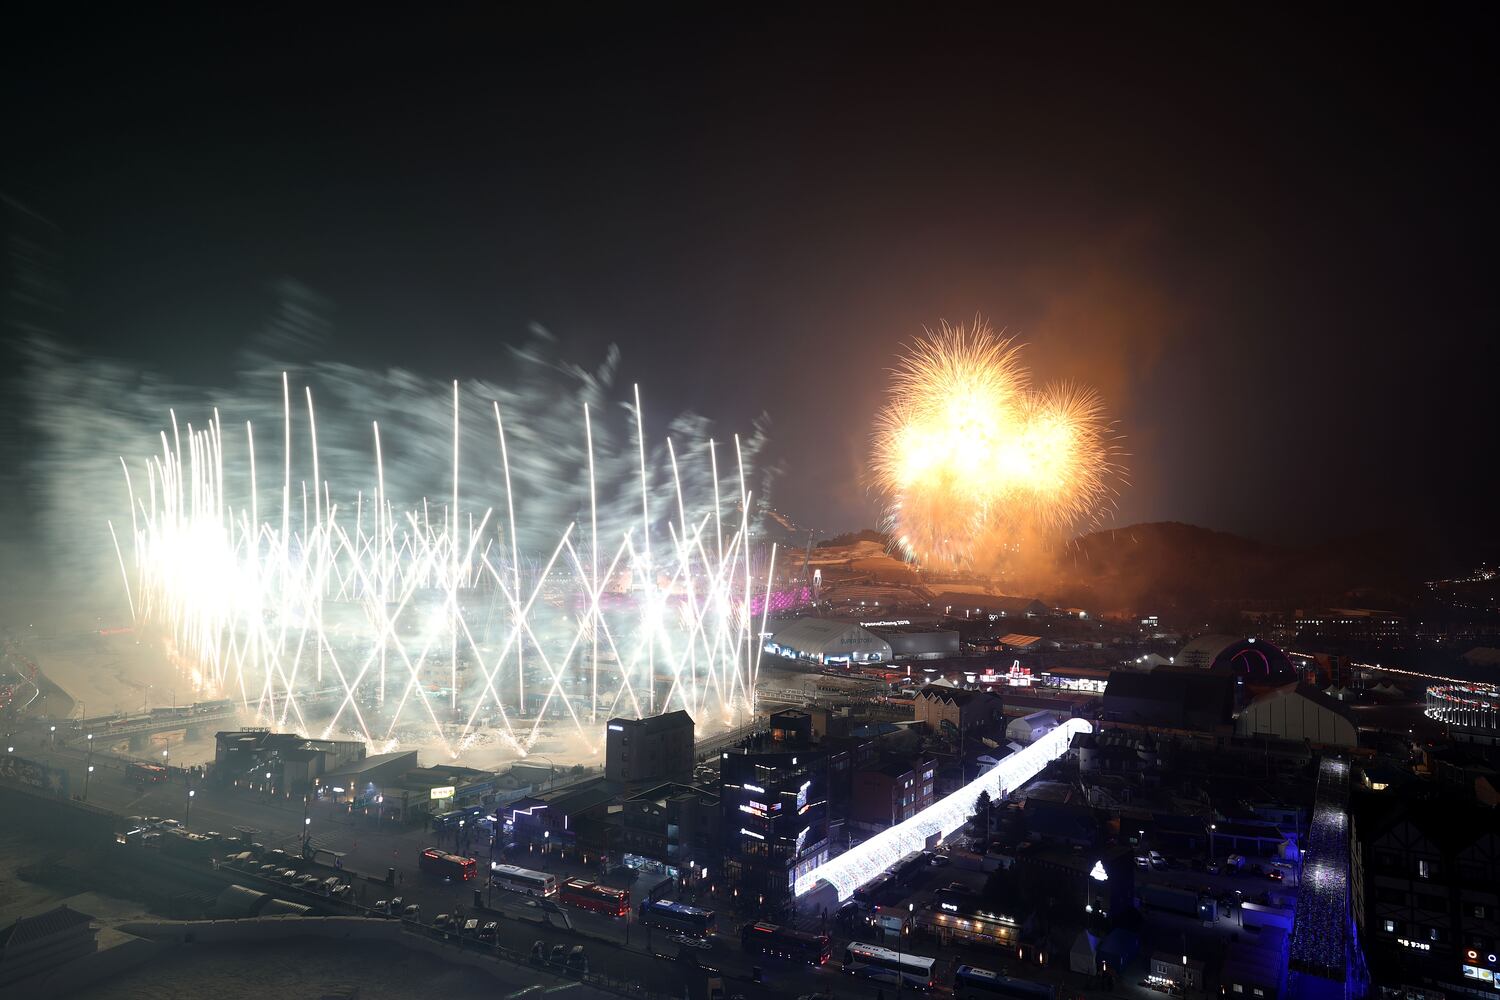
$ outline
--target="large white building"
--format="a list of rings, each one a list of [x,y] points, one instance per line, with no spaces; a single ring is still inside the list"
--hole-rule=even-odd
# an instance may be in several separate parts
[[[824,664],[890,662],[893,654],[891,644],[855,622],[813,618],[799,618],[777,629],[764,646],[765,652],[803,661]]]
[[[1312,688],[1305,686],[1292,687],[1288,686],[1270,692],[1258,698],[1245,707],[1236,720],[1236,734],[1243,736],[1262,736],[1334,746],[1356,746],[1358,742],[1357,727],[1344,708],[1333,700]]]

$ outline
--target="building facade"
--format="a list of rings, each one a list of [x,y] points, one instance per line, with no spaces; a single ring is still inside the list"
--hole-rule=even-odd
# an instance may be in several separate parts
[[[670,781],[690,782],[694,766],[695,724],[688,712],[680,710],[642,719],[615,718],[607,722],[605,776],[609,780],[629,785],[657,784]]]
[[[1004,718],[1002,699],[997,695],[983,691],[963,690],[949,687],[929,686],[920,691],[914,702],[914,718],[925,724],[933,733],[941,733],[948,727],[959,732],[966,732],[991,725]]]
[[[937,762],[935,758],[923,755],[913,760],[893,760],[872,768],[862,769],[854,773],[851,806],[848,816],[852,822],[870,827],[887,828],[914,816],[933,803]]]
[[[634,869],[658,873],[675,879],[681,887],[720,877],[722,873],[721,816],[718,796],[709,790],[679,783],[664,783],[625,799],[616,817],[620,829],[616,841],[623,863]]]
[[[790,903],[796,878],[828,860],[826,753],[811,742],[811,718],[801,711],[773,714],[770,730],[721,753],[720,806],[726,884],[740,897],[752,899],[772,912]]]

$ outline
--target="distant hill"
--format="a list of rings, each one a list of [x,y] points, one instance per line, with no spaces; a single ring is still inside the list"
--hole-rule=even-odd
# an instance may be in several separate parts
[[[1083,535],[1064,546],[1057,559],[1056,596],[1080,605],[1106,609],[1206,610],[1237,603],[1285,608],[1353,604],[1397,610],[1417,598],[1420,581],[1441,570],[1434,559],[1411,539],[1392,534],[1371,533],[1309,546],[1278,546],[1175,521],[1139,524]]]
[[[860,542],[872,542],[878,544],[882,550],[890,550],[892,546],[891,538],[888,533],[875,529],[863,529],[856,531],[850,532],[816,542],[818,548],[834,548],[850,546]]]

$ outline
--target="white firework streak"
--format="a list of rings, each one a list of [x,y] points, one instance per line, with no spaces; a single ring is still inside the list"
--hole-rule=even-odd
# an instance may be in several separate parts
[[[459,383],[453,383],[452,471],[441,513],[426,497],[404,510],[389,496],[380,426],[372,423],[373,490],[356,489],[350,506],[320,473],[313,394],[305,388],[312,482],[294,482],[291,386],[282,375],[283,460],[279,510],[262,521],[253,426],[245,423],[246,498],[225,494],[225,445],[217,408],[205,428],[179,427],[174,410],[159,453],[145,460],[147,495],[135,495],[128,463],[122,457],[130,514],[133,572],[116,541],[116,556],[135,621],[164,631],[206,693],[234,699],[263,723],[307,729],[309,717],[326,718],[321,735],[353,729],[370,742],[388,743],[400,733],[429,732],[452,754],[487,729],[524,755],[551,724],[582,735],[589,747],[601,743],[600,718],[685,709],[702,725],[733,724],[752,713],[759,652],[751,603],[769,598],[775,552],[759,574],[753,564],[745,464],[736,435],[738,519],[722,517],[716,442],[704,443],[714,490],[696,510],[685,495],[674,441],[665,441],[676,511],[663,519],[668,547],[653,546],[646,439],[638,386],[632,400],[639,485],[596,479],[594,422],[586,402],[579,415],[587,464],[586,517],[566,519],[543,563],[520,547],[516,525],[528,515],[512,492],[511,452],[500,404],[491,402],[505,504],[464,511],[460,494],[461,422]],[[631,525],[598,516],[600,487],[616,495],[640,491],[640,521]],[[554,519],[570,500],[553,496],[541,516]]]

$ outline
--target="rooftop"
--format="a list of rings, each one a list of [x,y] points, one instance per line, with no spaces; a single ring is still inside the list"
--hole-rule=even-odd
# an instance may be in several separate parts
[[[64,905],[34,916],[19,918],[9,926],[0,930],[0,952],[45,939],[91,923],[92,917]]]

